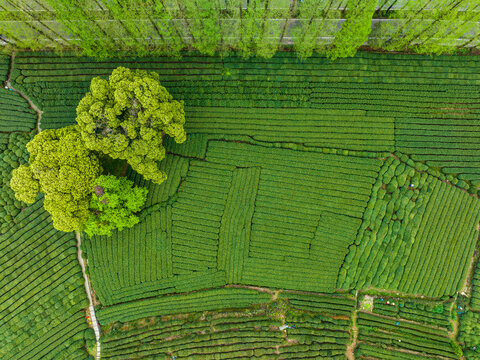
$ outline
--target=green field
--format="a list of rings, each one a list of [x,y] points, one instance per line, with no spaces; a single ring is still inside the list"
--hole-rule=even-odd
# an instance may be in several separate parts
[[[166,137],[167,156],[158,166],[168,174],[168,180],[157,186],[129,168],[126,177],[149,190],[146,206],[140,214],[140,224],[107,237],[82,235],[82,247],[96,299],[96,312],[102,328],[101,355],[106,359],[459,359],[459,350],[473,347],[471,340],[457,344],[454,329],[464,314],[480,310],[480,268],[478,262],[480,163],[479,57],[472,56],[425,56],[361,52],[355,57],[333,61],[317,55],[300,62],[293,53],[283,52],[268,60],[207,56],[187,51],[180,60],[166,57],[125,57],[103,60],[38,52],[16,52],[10,82],[43,112],[39,126],[43,130],[75,124],[75,109],[94,76],[106,77],[118,66],[158,72],[161,82],[176,99],[185,101],[187,142],[178,145]],[[0,237],[1,335],[7,341],[0,351],[0,359],[85,359],[94,352],[84,310],[88,304],[76,256],[74,235],[54,231],[40,200],[25,208],[14,200],[5,180],[1,198],[6,208]],[[18,93],[1,89],[0,140],[4,168],[2,178],[7,179],[12,168],[26,161],[25,140],[37,126],[37,115]],[[0,59],[0,73],[7,79],[8,57]]]
[[[0,357],[7,359],[32,359],[85,358],[84,333],[88,326],[84,318],[85,314],[83,310],[88,306],[81,271],[76,258],[76,242],[73,234],[58,232],[53,228],[49,215],[43,208],[43,201],[39,200],[15,217],[15,224],[4,234],[0,236],[1,281],[0,330],[2,341]]]

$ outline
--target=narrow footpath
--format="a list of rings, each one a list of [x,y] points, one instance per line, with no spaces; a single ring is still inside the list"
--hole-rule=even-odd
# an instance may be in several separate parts
[[[100,360],[101,349],[100,348],[100,327],[97,320],[94,307],[93,305],[93,301],[91,293],[91,286],[88,278],[85,271],[85,266],[84,261],[82,256],[81,243],[81,237],[79,232],[77,230],[76,234],[77,244],[77,257],[80,265],[82,269],[83,276],[85,281],[84,282],[87,295],[89,302],[89,310],[90,316],[96,339],[96,360]]]
[[[38,132],[41,132],[40,124],[43,111],[38,108],[32,101],[31,99],[27,97],[27,96],[17,89],[12,87],[10,81],[15,59],[15,52],[12,52],[12,54],[10,60],[10,66],[7,78],[5,82],[4,81],[5,87],[5,88],[10,89],[15,92],[18,93],[21,97],[25,99],[29,105],[37,114],[37,122],[36,127]]]

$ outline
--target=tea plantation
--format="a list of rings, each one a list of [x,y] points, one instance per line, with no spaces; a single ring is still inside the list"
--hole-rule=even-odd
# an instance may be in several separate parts
[[[2,174],[0,240],[0,359],[93,359],[98,349],[103,359],[480,359],[480,276],[479,251],[480,190],[480,58],[475,56],[435,56],[360,52],[354,57],[332,61],[317,54],[301,62],[293,53],[280,52],[271,59],[208,56],[184,51],[181,58],[124,56],[100,60],[65,53],[62,57],[48,52],[19,52],[0,58],[0,75],[14,90],[0,89],[0,163]],[[128,167],[125,177],[150,190],[138,224],[108,237],[81,235],[81,245],[92,286],[96,313],[101,327],[100,350],[85,315],[88,304],[73,234],[55,231],[40,199],[29,207],[17,201],[8,185],[12,169],[29,160],[25,146],[37,131],[75,124],[76,107],[96,75],[105,78],[118,66],[158,72],[161,84],[177,99],[185,102],[187,141],[181,145],[165,137],[166,156],[159,166],[169,177],[159,186]],[[42,111],[39,123],[26,98]]]

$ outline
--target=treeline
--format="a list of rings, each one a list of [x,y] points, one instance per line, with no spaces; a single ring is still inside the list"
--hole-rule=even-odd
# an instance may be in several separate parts
[[[119,50],[134,52],[140,55],[178,55],[182,49],[196,49],[205,54],[239,52],[244,56],[272,57],[279,49],[287,47],[295,50],[300,58],[310,57],[314,52],[334,58],[353,56],[359,47],[365,44],[375,49],[391,51],[409,51],[426,54],[455,53],[478,47],[480,31],[480,1],[472,0],[238,0],[83,0],[4,0],[0,5],[0,35],[6,51],[17,49],[45,50],[50,49],[58,51],[76,49],[87,55],[102,57],[113,56]]]

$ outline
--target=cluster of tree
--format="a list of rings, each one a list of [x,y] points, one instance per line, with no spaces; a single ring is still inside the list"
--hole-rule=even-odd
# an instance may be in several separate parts
[[[411,0],[407,1],[387,0],[380,2],[373,0],[347,0],[343,1],[307,0],[287,0],[283,1],[259,0],[229,0],[221,1],[199,0],[150,1],[130,0],[86,0],[79,2],[71,0],[6,0],[0,7],[0,21],[0,33],[11,46],[17,48],[43,49],[48,48],[59,50],[70,48],[82,49],[84,54],[95,56],[113,56],[120,50],[127,50],[141,55],[152,54],[178,55],[183,48],[194,48],[205,54],[226,53],[232,50],[238,51],[244,56],[256,55],[267,58],[273,56],[280,47],[292,43],[300,58],[311,56],[314,51],[334,58],[354,55],[359,47],[365,43],[378,49],[401,51],[407,50],[428,54],[449,53],[477,45],[480,32],[480,3],[476,0],[461,0],[450,2],[442,0]],[[376,22],[372,29],[372,20],[376,17],[388,20]]]
[[[330,58],[335,59],[339,57],[355,56],[358,48],[367,41],[371,30],[371,23],[377,0],[349,0],[346,7],[351,10],[347,12],[346,20],[342,25],[341,29],[335,36],[332,47],[327,48],[327,54]]]
[[[110,235],[112,229],[131,227],[139,221],[135,215],[146,202],[147,189],[132,188],[133,183],[125,179],[118,179],[114,176],[103,176],[101,159],[105,154],[114,159],[124,159],[143,176],[159,184],[166,179],[166,174],[158,169],[157,162],[165,156],[162,142],[164,133],[172,136],[178,143],[185,140],[183,103],[175,101],[158,80],[158,74],[152,74],[142,71],[133,72],[121,66],[113,71],[108,81],[97,78],[92,79],[91,89],[81,101],[77,109],[77,124],[59,129],[41,131],[26,146],[29,153],[29,163],[13,170],[10,185],[17,199],[28,204],[34,202],[39,192],[44,194],[44,207],[51,214],[55,229],[67,232],[81,230],[90,235]]]
[[[480,2],[473,0],[445,1],[434,0],[410,0],[405,2],[404,6],[390,15],[393,21],[378,22],[370,34],[370,45],[375,48],[391,51],[402,51],[409,50],[422,54],[448,54],[460,51],[465,51],[472,46],[478,47],[480,31]]]

